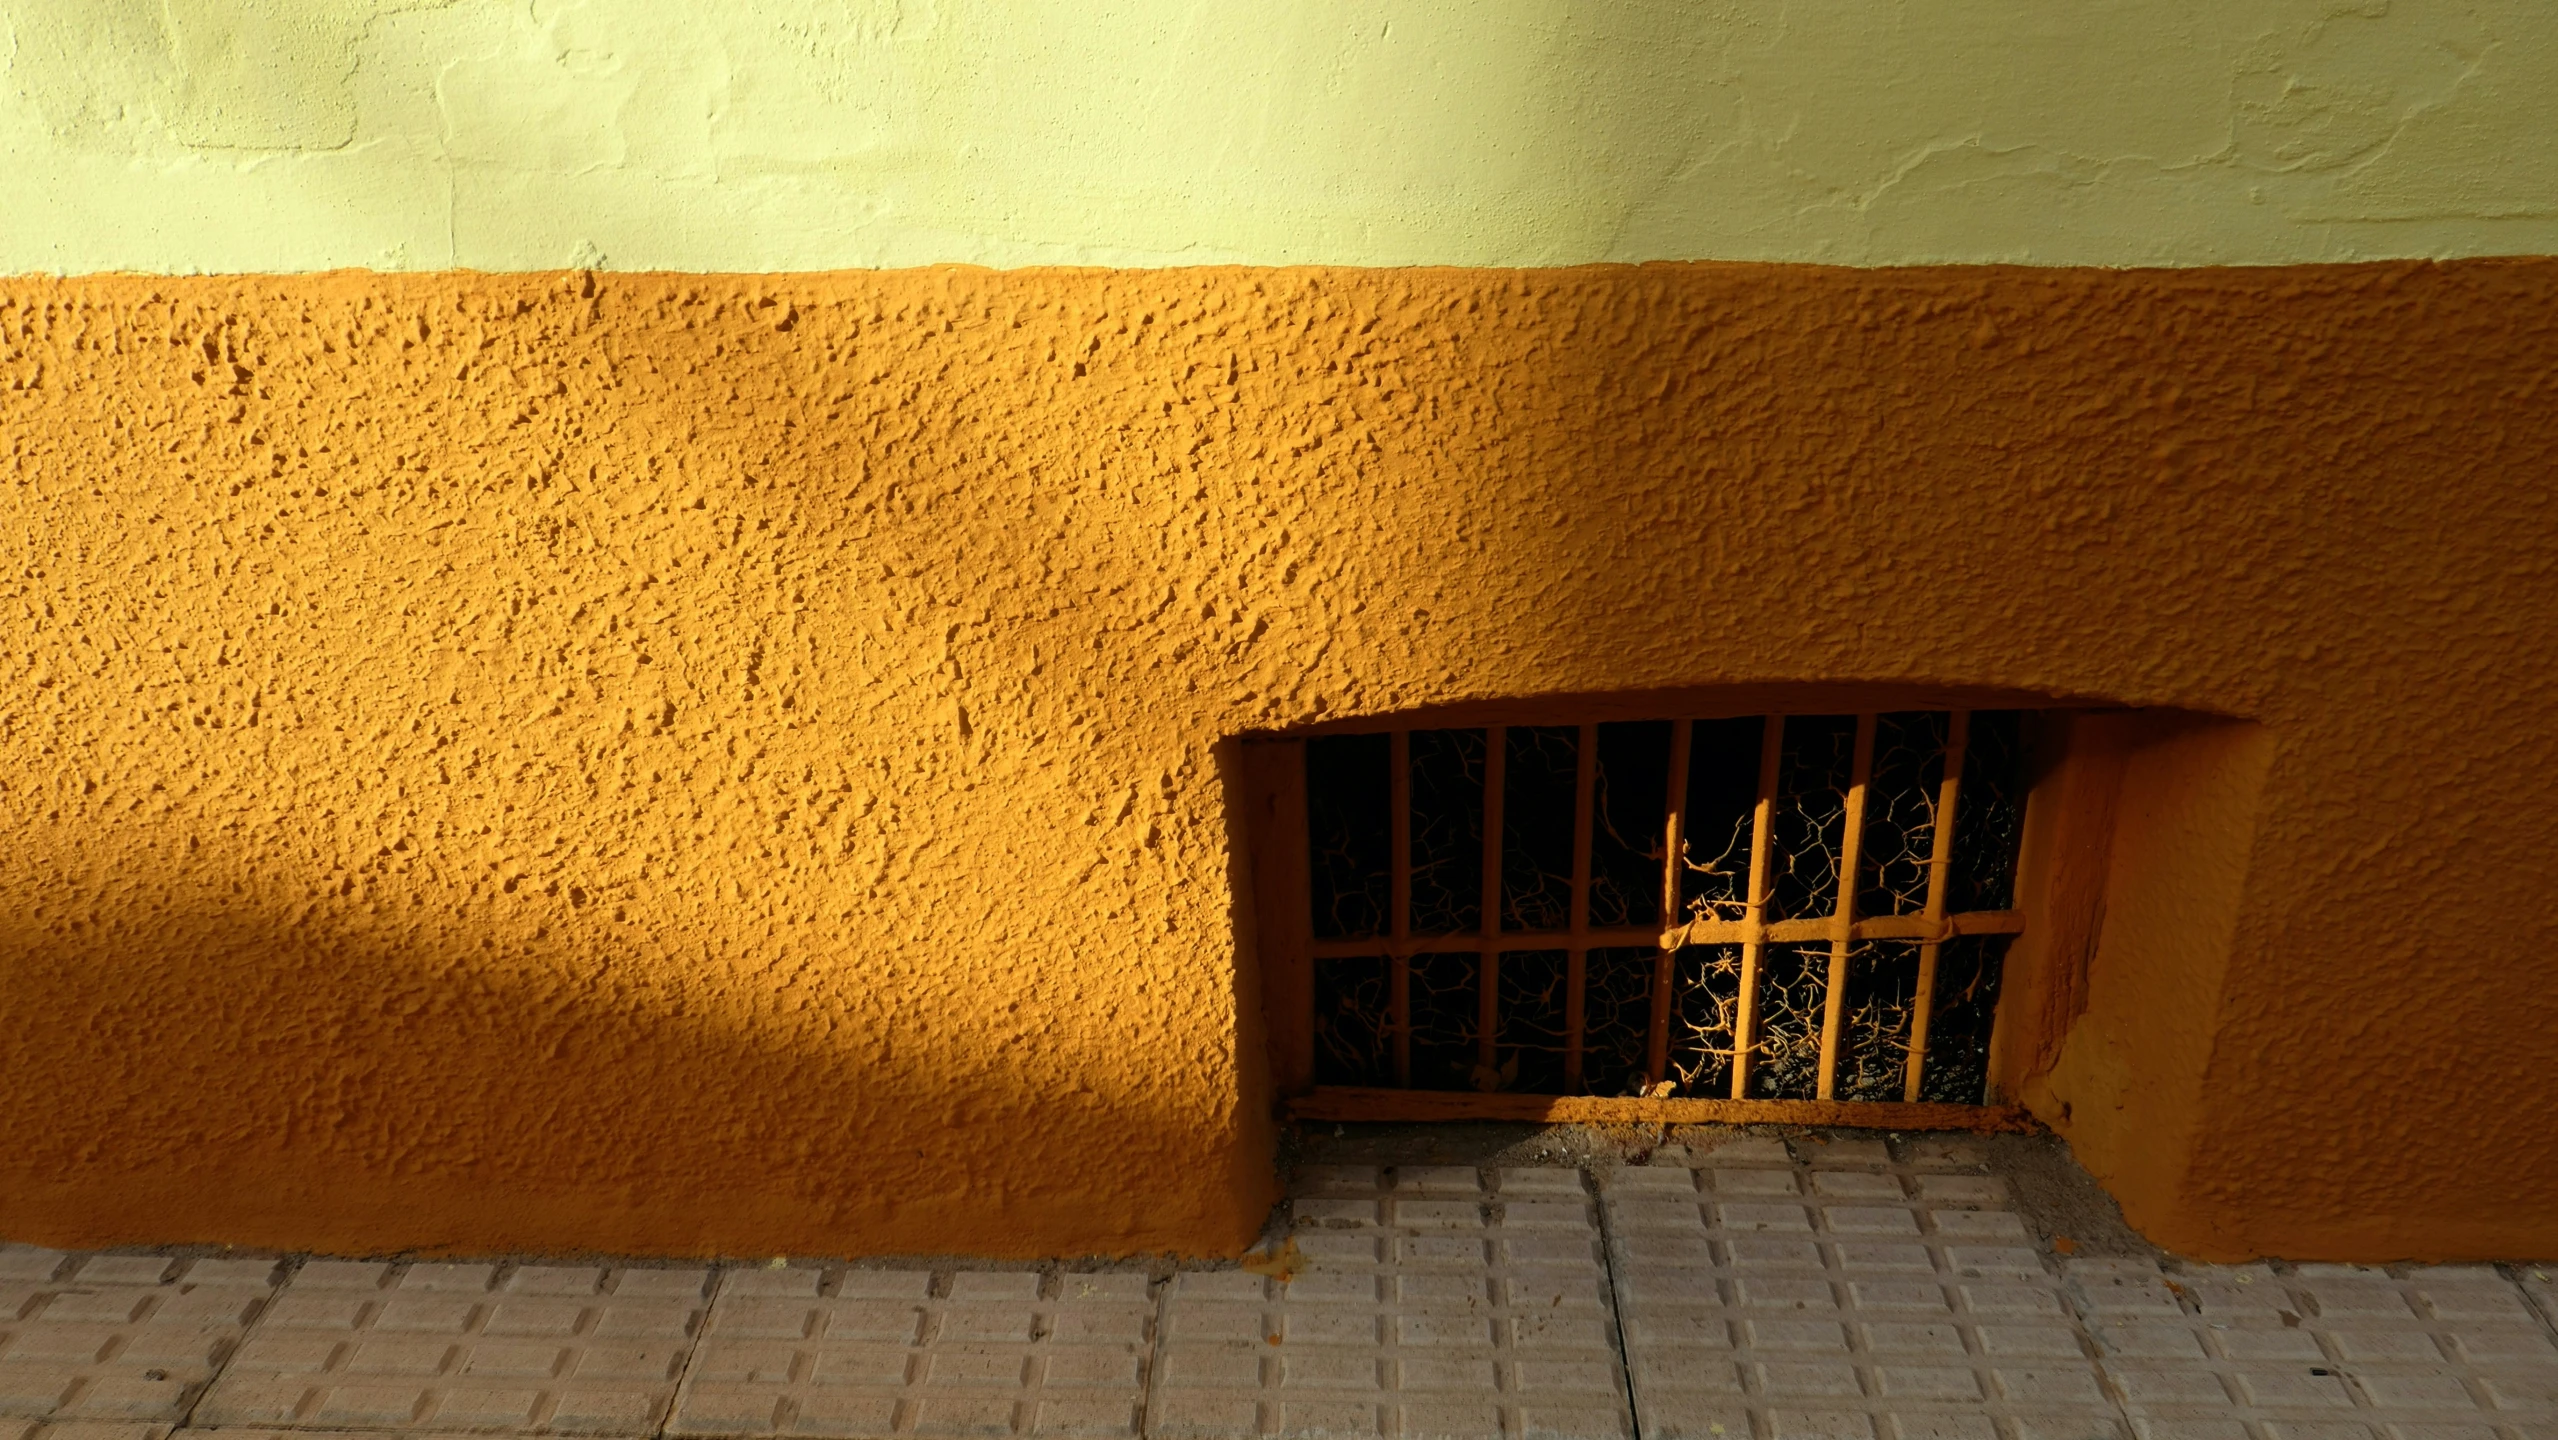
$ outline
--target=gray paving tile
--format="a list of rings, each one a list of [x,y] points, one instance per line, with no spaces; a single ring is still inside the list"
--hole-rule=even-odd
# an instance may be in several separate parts
[[[894,1435],[1625,1437],[1639,1414],[1645,1440],[2558,1440],[2558,1285],[2548,1267],[2209,1266],[2143,1259],[2055,1259],[2034,1242],[1977,1140],[1925,1137],[1886,1144],[1747,1139],[1586,1176],[1568,1168],[1332,1167],[1297,1174],[1293,1236],[1308,1266],[1286,1282],[1234,1270],[1194,1269],[1159,1287],[1139,1275],[794,1267],[729,1271],[681,1270],[309,1261],[279,1291],[274,1263],[0,1248],[0,1440],[267,1440],[508,1433]]]
[[[173,1432],[173,1427],[164,1423],[127,1423],[96,1421],[53,1421],[9,1420],[0,1422],[0,1440],[163,1440]]]
[[[288,1429],[233,1426],[214,1427],[190,1426],[170,1433],[181,1440],[359,1440],[378,1440],[382,1432],[369,1430]],[[454,1440],[475,1432],[455,1431],[402,1431],[407,1440]],[[67,1440],[67,1437],[49,1437],[43,1440]]]
[[[1895,1164],[1884,1139],[1859,1136],[1807,1136],[1790,1141],[1789,1146],[1798,1162],[1818,1169],[1835,1168],[1879,1168]]]
[[[1952,1228],[1938,1222],[1944,1205],[1994,1205],[2004,1192],[1974,1184],[1928,1199],[1924,1182],[1982,1179],[1897,1165],[1878,1146],[1812,1149],[1801,1167],[1703,1165],[1690,1177],[1623,1169],[1606,1177],[1608,1235],[1633,1393],[1646,1440],[1749,1435],[1867,1436],[1877,1440],[2003,1440],[2001,1427],[2018,1436],[2119,1437],[2121,1425],[2061,1286],[2004,1212],[1985,1220],[1971,1207]],[[1972,1162],[1950,1149],[1930,1158],[1949,1171]]]
[[[360,1430],[649,1434],[659,1427],[707,1303],[708,1270],[678,1269],[313,1262],[297,1270],[196,1409],[195,1425]]]
[[[1293,1237],[1310,1265],[1288,1282],[1240,1272],[1192,1272],[1177,1277],[1165,1298],[1160,1370],[1149,1403],[1147,1433],[1153,1437],[1304,1436],[1491,1436],[1618,1437],[1630,1434],[1592,1203],[1577,1172],[1562,1170],[1475,1171],[1412,1167],[1383,1176],[1363,1195],[1328,1175],[1324,1194],[1295,1202]]]
[[[1917,1135],[1904,1138],[1898,1145],[1902,1161],[1911,1170],[1921,1172],[1986,1172],[1990,1159],[1989,1145],[1978,1137],[1966,1135]]]
[[[274,1292],[275,1262],[174,1258],[154,1255],[77,1255],[12,1246],[0,1249],[0,1347],[0,1417],[23,1421],[93,1422],[118,1427],[165,1425],[182,1419]]]
[[[1149,1374],[1154,1308],[1147,1276],[1132,1271],[1046,1276],[1027,1271],[804,1269],[740,1271],[726,1277],[675,1408],[670,1435],[780,1434],[855,1437],[964,1434],[1134,1435]]]
[[[2510,1279],[2480,1267],[2208,1266],[2112,1260],[2068,1264],[2072,1292],[2085,1303],[2104,1368],[2143,1426],[2198,1435],[2231,1427],[2272,1440],[2441,1440],[2539,1417],[2546,1407],[2526,1382],[2507,1395],[2496,1388],[2499,1375],[2558,1377],[2558,1352]]]
[[[1727,1139],[1698,1156],[1695,1163],[1725,1168],[1760,1166],[1790,1170],[1796,1162],[1784,1140],[1763,1136],[1739,1136]]]

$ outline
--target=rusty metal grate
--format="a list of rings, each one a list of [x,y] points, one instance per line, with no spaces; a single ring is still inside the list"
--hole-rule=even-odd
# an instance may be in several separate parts
[[[1525,1097],[1730,1100],[1744,1112],[1812,1103],[1982,1106],[2003,954],[2024,921],[2012,907],[2024,794],[2019,712],[1931,711],[1387,731],[1304,742],[1302,831],[1311,1082],[1298,1113],[1341,1117],[1522,1114]]]

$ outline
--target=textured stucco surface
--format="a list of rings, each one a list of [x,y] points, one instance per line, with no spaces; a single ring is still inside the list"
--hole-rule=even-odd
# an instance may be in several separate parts
[[[1180,0],[734,0],[0,0],[0,273],[587,267],[757,272],[932,263],[1502,265],[1711,258],[1845,263],[2246,264],[2558,252],[2558,17],[2543,0],[1870,0],[1790,6],[1731,0],[1295,0],[1223,7]]]
[[[1985,686],[2234,717],[2137,758],[2090,1002],[2043,1103],[2155,1239],[2206,1255],[2558,1254],[2551,909],[2558,703],[2558,262],[2455,265],[2142,272],[1679,266],[1532,271],[969,271],[720,279],[606,275],[14,280],[0,295],[0,1232],[22,1239],[701,1252],[1233,1250],[1274,1193],[1218,742],[1240,733],[1423,705],[1629,688],[1841,682]],[[2166,1046],[2140,1028],[2150,1005],[2191,1019]],[[2160,920],[2188,884],[2206,923]]]

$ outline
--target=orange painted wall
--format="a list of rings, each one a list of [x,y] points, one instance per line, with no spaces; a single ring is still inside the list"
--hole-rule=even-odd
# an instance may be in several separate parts
[[[1274,1193],[1222,740],[1347,715],[1571,691],[1827,682],[1990,687],[2244,719],[2146,739],[2127,761],[2086,976],[2032,1095],[2157,1239],[2204,1254],[2558,1255],[2558,1004],[2550,984],[2558,751],[2558,262],[2159,272],[1671,265],[1551,271],[925,271],[763,278],[548,276],[0,280],[0,1046],[0,1232],[55,1243],[218,1241],[341,1250],[579,1248],[676,1253],[1234,1251]]]

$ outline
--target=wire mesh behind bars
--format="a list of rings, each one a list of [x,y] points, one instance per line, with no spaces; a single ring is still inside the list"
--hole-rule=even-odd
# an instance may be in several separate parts
[[[2025,782],[2018,712],[1901,712],[1406,731],[1319,738],[1306,746],[1316,1083],[1448,1090],[1981,1103],[2004,951],[2022,922],[2012,911]]]

